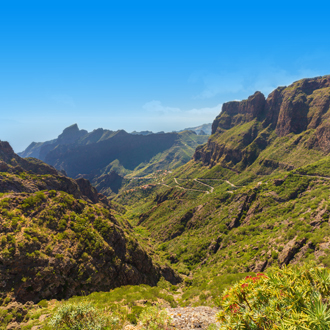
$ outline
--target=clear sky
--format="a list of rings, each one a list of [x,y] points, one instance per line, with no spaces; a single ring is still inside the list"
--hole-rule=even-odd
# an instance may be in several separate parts
[[[211,122],[220,111],[222,102],[246,98],[257,90],[267,94],[279,85],[287,85],[301,78],[330,74],[330,26],[329,21],[330,3],[325,1],[191,1],[170,0],[136,1],[71,1],[51,0],[33,1],[0,0],[0,139],[9,141],[16,152],[21,151],[33,141],[44,141],[57,137],[64,128],[74,123],[89,131],[98,128],[134,130],[171,131]]]

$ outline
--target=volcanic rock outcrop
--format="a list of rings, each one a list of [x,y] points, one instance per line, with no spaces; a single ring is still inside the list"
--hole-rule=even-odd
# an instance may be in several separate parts
[[[221,113],[217,116],[212,125],[212,135],[207,144],[197,148],[193,158],[197,161],[201,161],[206,165],[213,166],[218,164],[240,171],[251,165],[259,157],[259,164],[272,162],[273,169],[278,167],[276,153],[268,152],[267,158],[261,153],[264,149],[275,148],[276,143],[285,143],[290,139],[289,148],[294,149],[303,156],[304,150],[314,149],[322,155],[330,153],[330,76],[299,80],[288,87],[280,87],[273,91],[266,99],[262,93],[257,92],[246,100],[224,103]],[[288,169],[301,165],[301,161],[285,156],[281,160],[287,160]]]

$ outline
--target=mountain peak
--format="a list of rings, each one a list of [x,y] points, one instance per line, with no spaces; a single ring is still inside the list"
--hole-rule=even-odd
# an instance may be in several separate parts
[[[1,141],[0,139],[0,152],[5,154],[6,155],[10,155],[10,156],[14,154],[14,152],[12,148],[8,142],[6,141]]]
[[[69,133],[69,134],[74,132],[78,132],[79,130],[79,128],[77,124],[76,123],[74,124],[70,126],[69,126],[63,130],[62,134],[66,134]]]
[[[75,141],[88,133],[86,130],[80,130],[77,124],[74,124],[68,127],[63,130],[62,134],[59,135],[57,141],[58,139],[59,144],[69,144],[74,142]]]

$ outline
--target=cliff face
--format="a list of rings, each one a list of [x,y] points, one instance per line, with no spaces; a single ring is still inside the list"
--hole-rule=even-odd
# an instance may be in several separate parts
[[[296,151],[300,149],[303,156],[303,149],[308,150],[313,149],[316,153],[325,154],[330,153],[330,75],[311,79],[305,79],[298,81],[287,87],[280,87],[273,91],[266,100],[262,93],[257,92],[246,100],[239,102],[229,102],[224,104],[221,112],[214,121],[212,127],[212,135],[205,146],[197,148],[194,159],[212,167],[217,164],[228,166],[233,169],[241,170],[252,164],[259,157],[266,156],[266,152],[262,153],[281,141],[292,139],[291,148]],[[300,165],[293,160],[286,157],[290,166]],[[267,160],[271,159],[277,156],[267,154]]]
[[[82,178],[75,180],[65,176],[50,166],[35,159],[23,159],[16,155],[8,143],[0,141],[0,273],[1,298],[11,291],[19,302],[33,301],[37,302],[43,299],[59,299],[96,291],[105,291],[118,286],[132,284],[143,284],[155,285],[162,275],[174,283],[181,280],[170,268],[157,265],[135,239],[130,227],[124,220],[118,221],[113,214],[107,199],[96,191],[86,179]]]

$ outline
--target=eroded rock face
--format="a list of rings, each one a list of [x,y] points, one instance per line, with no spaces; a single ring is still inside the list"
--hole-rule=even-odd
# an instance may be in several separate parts
[[[278,257],[279,264],[281,265],[285,265],[289,264],[289,263],[299,251],[302,246],[306,243],[306,238],[301,239],[299,240],[295,238],[294,238],[286,244],[284,248],[281,252]]]
[[[242,122],[250,121],[254,118],[262,116],[265,110],[265,97],[261,92],[257,92],[246,100],[240,102],[236,101],[225,103],[223,105],[221,114],[216,118],[212,125],[212,135],[216,132],[219,127],[225,129],[229,129]]]
[[[77,183],[81,192],[83,195],[88,197],[92,202],[97,203],[99,200],[99,195],[96,189],[91,185],[89,181],[83,178],[80,178],[75,180]]]
[[[204,165],[213,166],[219,164],[232,169],[243,169],[252,164],[263,150],[270,146],[276,137],[284,137],[290,134],[300,134],[312,129],[316,132],[311,132],[306,141],[299,136],[295,143],[311,149],[316,149],[325,153],[330,153],[330,76],[299,80],[288,87],[280,87],[273,91],[266,100],[262,93],[257,92],[246,100],[230,102],[223,104],[221,113],[217,116],[212,125],[212,135],[206,145],[198,147],[194,155],[194,161],[201,161]]]
[[[0,141],[0,157],[5,159],[3,160],[5,160],[15,154],[12,148],[8,142],[4,141]]]

